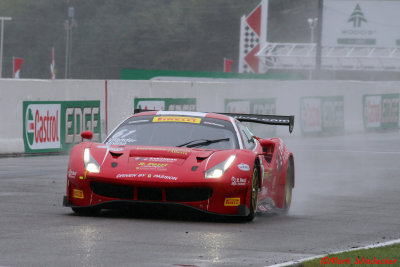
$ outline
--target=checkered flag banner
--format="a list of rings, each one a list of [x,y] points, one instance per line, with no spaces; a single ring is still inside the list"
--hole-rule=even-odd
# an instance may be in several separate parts
[[[260,40],[262,35],[263,28],[267,26],[267,22],[262,23],[263,19],[263,12],[267,12],[268,8],[268,1],[263,0],[249,15],[241,17],[240,42],[239,67],[239,73],[260,73],[260,63],[259,58],[255,55],[259,52],[261,43],[260,44]]]

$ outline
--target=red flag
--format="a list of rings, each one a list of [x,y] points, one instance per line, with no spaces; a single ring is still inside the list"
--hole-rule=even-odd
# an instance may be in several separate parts
[[[20,69],[22,65],[23,61],[23,60],[24,59],[20,58],[13,57],[13,78],[20,78]]]
[[[54,46],[51,51],[51,58],[52,60],[50,66],[50,79],[54,79],[56,78],[55,71],[55,65],[54,50]]]
[[[229,59],[224,58],[224,72],[231,72],[231,69],[233,61]]]

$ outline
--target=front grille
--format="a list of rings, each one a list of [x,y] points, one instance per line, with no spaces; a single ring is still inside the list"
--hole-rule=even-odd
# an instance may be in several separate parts
[[[128,199],[133,199],[134,197],[134,187],[124,185],[120,185],[104,183],[92,182],[90,185],[92,191],[96,194],[101,196],[113,198]]]
[[[213,191],[212,188],[208,188],[204,187],[206,188],[166,188],[166,199],[167,201],[178,202],[188,202],[203,201],[209,199],[211,196]]]
[[[212,188],[205,187],[177,188],[164,188],[142,187],[136,187],[125,185],[121,185],[97,182],[92,182],[90,185],[91,189],[95,194],[100,196],[121,199],[126,199],[143,201],[176,202],[188,202],[205,201],[211,197],[213,192]],[[163,195],[165,196],[163,199]]]
[[[138,188],[137,189],[137,200],[158,201],[162,201],[162,189],[160,188],[154,188],[140,187]]]

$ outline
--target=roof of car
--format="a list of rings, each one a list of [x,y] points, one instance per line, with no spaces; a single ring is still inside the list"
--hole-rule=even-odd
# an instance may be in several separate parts
[[[195,112],[189,111],[144,111],[146,112],[141,112],[134,115],[135,116],[157,116],[155,115],[162,116],[185,116],[202,117],[218,119],[223,120],[230,121],[230,117],[225,115],[220,114],[216,113],[200,112],[193,111]]]

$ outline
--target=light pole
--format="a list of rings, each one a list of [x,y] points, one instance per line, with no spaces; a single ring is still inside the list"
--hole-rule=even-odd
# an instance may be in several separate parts
[[[0,48],[0,78],[2,78],[2,69],[3,53],[3,43],[4,27],[4,21],[6,20],[10,20],[13,18],[9,17],[0,17],[1,23],[1,27]]]
[[[316,27],[318,23],[318,18],[308,18],[307,20],[310,30],[310,43],[313,44],[314,42],[314,30]],[[311,80],[312,76],[312,70],[310,70],[309,73],[309,80]]]
[[[314,43],[314,31],[316,27],[318,22],[318,18],[308,18],[307,21],[308,22],[311,33],[310,40],[311,43]]]
[[[75,25],[74,16],[74,7],[69,7],[68,12],[68,18],[69,19],[65,20],[64,26],[66,30],[66,50],[65,69],[65,79],[67,79],[70,77],[71,65],[72,44],[72,29]]]

